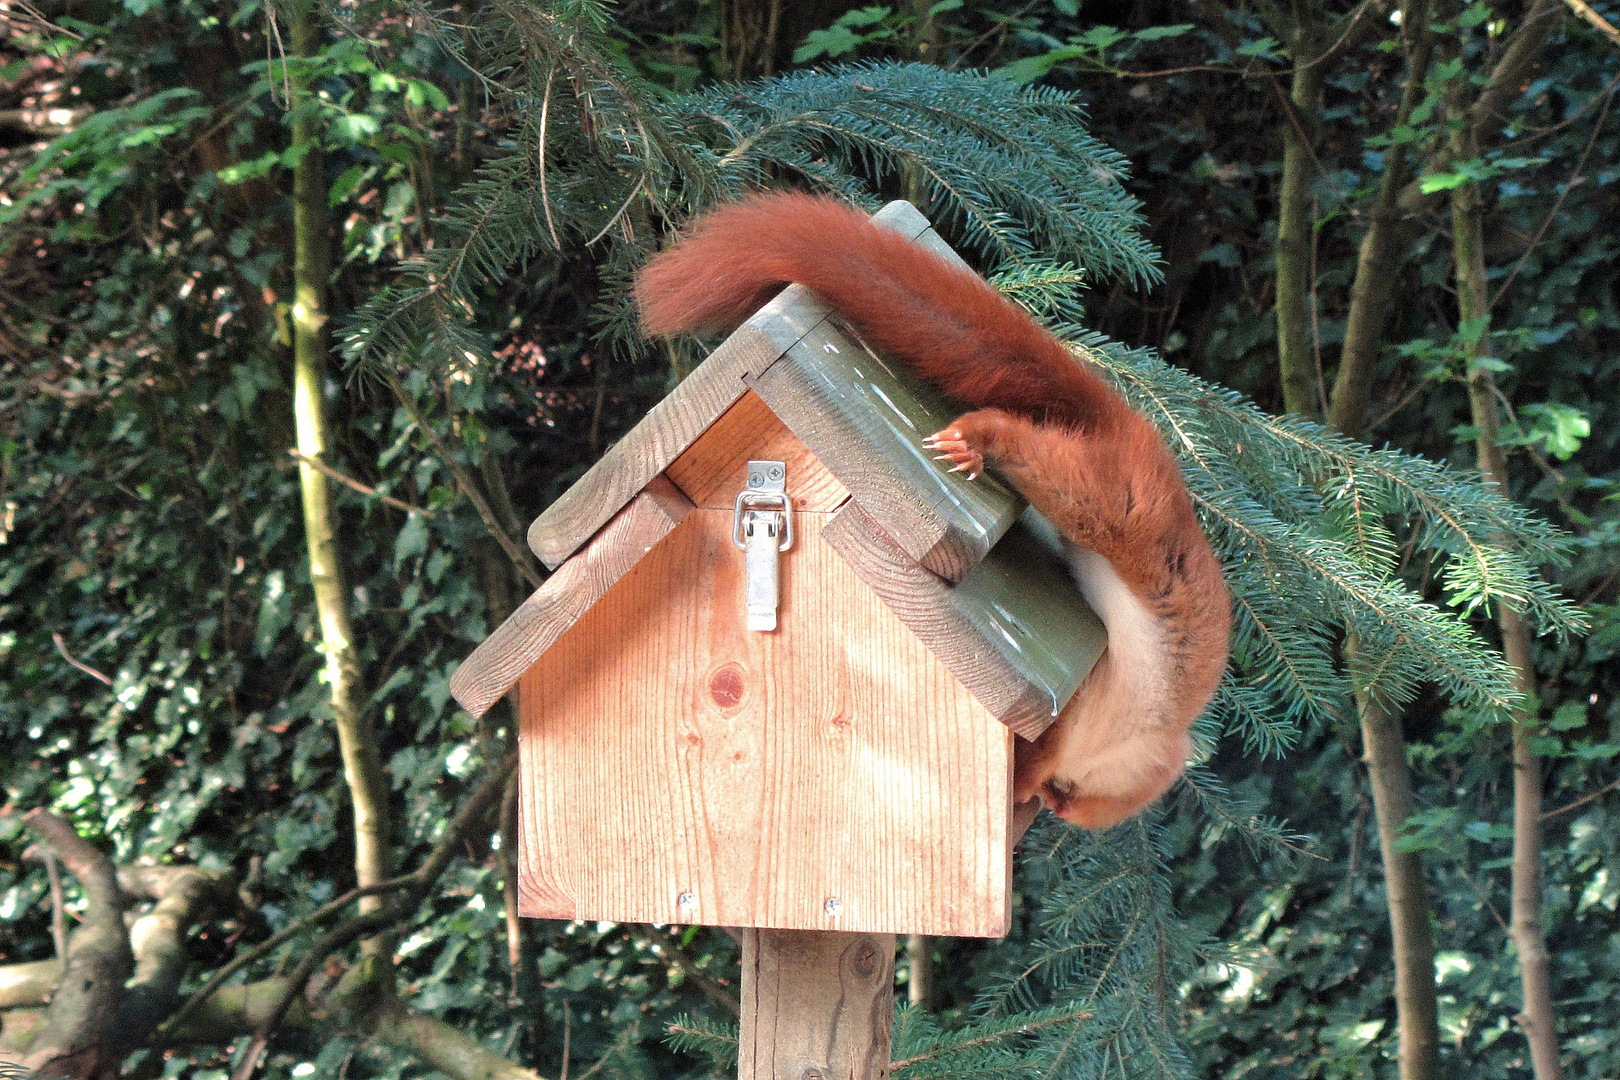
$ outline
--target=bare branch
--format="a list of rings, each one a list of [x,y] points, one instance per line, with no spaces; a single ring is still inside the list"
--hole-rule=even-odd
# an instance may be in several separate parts
[[[680,972],[714,1002],[736,1017],[742,1015],[739,998],[712,974],[699,966],[696,962],[681,946],[678,938],[667,933],[660,934],[646,926],[631,924],[625,927],[632,938],[646,946]]]
[[[1523,89],[1526,78],[1539,59],[1546,42],[1564,15],[1561,0],[1535,0],[1523,21],[1510,37],[1497,64],[1467,113],[1468,125],[1477,139]]]
[[[62,882],[59,862],[54,853],[47,848],[32,844],[23,854],[24,861],[37,860],[46,865],[52,914],[51,925],[54,955],[59,962],[66,957],[68,935]]]
[[[43,1005],[48,1003],[52,992],[60,981],[62,966],[60,958],[0,966],[0,1011]]]
[[[1589,803],[1616,789],[1620,789],[1620,778],[1592,792],[1561,807],[1546,812],[1541,815],[1541,820],[1545,821],[1571,811]]]
[[[1557,218],[1570,192],[1585,179],[1584,174],[1588,160],[1601,131],[1613,101],[1615,89],[1620,85],[1620,77],[1611,80],[1590,136],[1568,180],[1562,187],[1552,206],[1521,256],[1493,295],[1488,306],[1493,308],[1507,292],[1530,257],[1540,245],[1551,225]],[[1577,3],[1581,0],[1570,0]]]
[[[373,886],[354,889],[299,919],[220,969],[159,1028],[159,1037],[170,1038],[235,973],[306,930],[343,911],[359,898],[397,892],[404,894],[387,906],[350,920],[327,932],[308,951],[304,960],[287,979],[283,993],[265,1013],[268,1031],[278,1025],[321,959],[364,934],[396,924],[403,913],[411,911],[439,877],[474,826],[486,816],[503,792],[507,777],[516,767],[516,753],[505,757],[472,793],[440,838],[426,861],[413,872]]]
[[[415,402],[394,372],[388,371],[385,376],[396,398],[418,428],[429,441],[440,460],[451,473],[463,495],[472,503],[492,536],[500,545],[514,566],[521,572],[535,589],[544,583],[528,550],[517,543],[500,524],[493,510],[472,479],[451,454],[442,439],[416,408]]]
[[[414,874],[401,876],[376,885],[353,889],[293,922],[257,946],[238,956],[221,968],[169,1018],[160,1027],[159,1038],[168,1038],[172,1032],[182,1029],[207,1000],[219,993],[225,981],[245,967],[269,954],[293,937],[343,911],[362,897],[381,895],[407,888],[416,880]]]
[[[88,109],[57,108],[34,108],[0,109],[0,131],[7,131],[43,139],[56,137],[70,132],[91,113]]]
[[[195,867],[145,864],[119,869],[118,882],[128,895],[154,899],[156,904],[132,923],[128,932],[135,966],[119,1016],[118,1028],[122,1042],[138,1045],[171,1013],[179,999],[179,991],[187,966],[185,943],[188,929],[209,911],[229,912],[237,907],[232,875],[205,871]]]
[[[328,465],[322,460],[303,455],[295,448],[289,448],[288,453],[292,458],[313,468],[330,478],[361,493],[378,499],[389,505],[406,512],[420,514],[426,517],[433,517],[433,511],[401,500],[380,492],[375,488],[367,485]]]
[[[409,1009],[401,1008],[380,1019],[371,1033],[379,1040],[409,1051],[425,1063],[457,1080],[543,1080],[537,1072],[518,1065],[486,1048],[474,1038],[427,1014]]]
[[[22,822],[44,843],[48,845],[78,879],[87,902],[83,924],[70,936],[61,983],[53,998],[43,1024],[32,1039],[24,1063],[36,1069],[82,1055],[90,1067],[113,1060],[118,1050],[108,1044],[116,1025],[125,985],[134,963],[123,921],[126,900],[117,882],[114,865],[106,855],[80,837],[69,822],[40,808],[25,814]]]
[[[1576,15],[1586,21],[1596,29],[1614,45],[1620,46],[1620,30],[1582,0],[1564,0]]]
[[[63,636],[58,632],[52,632],[52,640],[61,656],[72,666],[96,679],[109,687],[114,685],[114,680],[106,675],[74,657],[67,648]]]

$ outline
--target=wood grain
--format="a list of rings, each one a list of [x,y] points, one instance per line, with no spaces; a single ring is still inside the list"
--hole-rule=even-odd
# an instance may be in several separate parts
[[[876,357],[830,321],[820,324],[789,349],[778,362],[749,382],[774,412],[824,461],[857,501],[882,518],[886,530],[910,557],[948,580],[960,581],[1012,526],[1023,504],[1017,495],[992,476],[970,480],[943,467],[922,441],[960,415],[963,409],[898,366]]]
[[[556,569],[686,448],[747,389],[741,375],[770,365],[780,353],[770,337],[753,326],[744,326],[733,335],[656,406],[626,436],[609,448],[589,470],[531,523],[527,536],[530,548],[549,568]]]
[[[729,409],[697,442],[670,464],[665,475],[675,483],[697,507],[732,510],[738,493],[746,486],[748,460],[781,460],[787,467],[787,489],[797,512],[831,512],[849,498],[849,492],[787,427],[752,390]]]
[[[1106,645],[1106,633],[1058,558],[1032,527],[1019,523],[961,583],[953,586],[912,560],[863,507],[853,500],[833,515],[821,536],[882,599],[990,713],[1022,737],[1033,740],[1046,729],[1089,672]]]
[[[565,563],[456,669],[450,685],[453,698],[475,717],[480,717],[511,688],[528,668],[558,637],[683,519],[693,505],[669,480],[656,477],[579,552]]]
[[[550,568],[556,569],[629,500],[685,450],[744,393],[743,378],[765,370],[806,333],[825,319],[829,310],[802,287],[795,286],[778,295],[734,333],[531,524],[527,540],[533,552]],[[908,203],[895,201],[878,212],[873,219],[914,238],[930,231],[927,219]]]
[[[740,1032],[738,1080],[881,1080],[891,1059],[895,935],[759,930],[745,935],[742,969],[742,1015]]]
[[[797,545],[783,557],[781,627],[771,634],[743,629],[741,555],[730,545],[731,510],[695,509],[534,664],[520,682],[522,781],[520,900],[524,915],[623,921],[999,937],[1008,927],[1011,736],[820,538],[824,513],[799,516]]]

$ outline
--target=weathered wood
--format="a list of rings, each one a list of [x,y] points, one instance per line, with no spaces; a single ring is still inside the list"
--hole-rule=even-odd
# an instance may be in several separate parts
[[[549,568],[556,569],[686,448],[746,390],[741,375],[770,365],[780,353],[770,337],[751,325],[742,327],[649,412],[623,439],[611,446],[599,460],[532,523],[526,535],[530,548]]]
[[[783,556],[781,624],[772,634],[745,630],[741,600],[743,558],[731,545],[731,510],[697,508],[540,657],[520,682],[522,778],[520,910],[535,917],[999,937],[1009,925],[1007,824],[1011,810],[1011,735],[820,538],[825,513],[799,514],[796,546]]]
[[[520,679],[524,671],[577,619],[644,556],[648,550],[670,532],[693,506],[669,480],[657,475],[579,553],[565,563],[459,666],[450,683],[452,697],[474,716],[481,716]]]
[[[829,311],[806,290],[796,286],[775,297],[733,334],[531,524],[527,539],[532,550],[549,568],[557,568],[629,500],[685,450],[744,393],[743,379],[764,370],[806,333],[825,319]],[[907,202],[893,202],[881,209],[872,219],[913,238],[930,232],[928,220]],[[942,243],[935,234],[929,244]]]
[[[849,492],[786,426],[752,390],[729,409],[698,441],[671,464],[664,474],[678,486],[697,507],[732,510],[738,493],[745,487],[748,460],[781,460],[787,467],[787,489],[796,511],[830,512],[849,498]]]
[[[759,930],[746,933],[742,969],[743,998],[739,1050],[739,1080],[881,1080],[891,1058],[895,935]]]
[[[778,362],[749,382],[775,413],[821,458],[858,501],[883,517],[885,529],[911,558],[948,580],[959,581],[982,559],[1014,522],[1023,504],[1018,496],[991,475],[972,480],[944,468],[922,441],[954,420],[963,411],[941,393],[865,349],[829,321],[814,328],[788,350]]]
[[[950,262],[965,268],[972,268],[934,229],[930,228],[924,233],[915,238],[916,243],[933,251]]]
[[[833,515],[821,536],[991,713],[1024,738],[1033,739],[1047,728],[1093,666],[1106,644],[1106,633],[1053,550],[1030,525],[1017,524],[962,582],[953,586],[916,564],[864,507],[852,500]]]

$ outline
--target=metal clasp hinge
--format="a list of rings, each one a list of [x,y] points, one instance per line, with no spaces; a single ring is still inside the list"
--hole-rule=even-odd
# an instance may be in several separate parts
[[[771,631],[776,629],[779,598],[779,553],[787,551],[793,543],[793,533],[791,501],[785,490],[785,463],[777,461],[750,461],[747,466],[748,486],[738,494],[734,509],[733,544],[745,552],[745,610],[748,630]]]

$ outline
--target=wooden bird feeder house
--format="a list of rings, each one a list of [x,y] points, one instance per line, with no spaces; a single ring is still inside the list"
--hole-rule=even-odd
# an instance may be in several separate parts
[[[766,304],[530,526],[528,543],[554,574],[461,665],[450,685],[457,701],[479,716],[516,685],[520,728],[519,909],[525,916],[667,924],[693,923],[817,934],[751,936],[744,977],[744,1076],[777,1076],[770,1060],[749,1064],[751,1026],[776,1024],[764,1012],[799,1008],[779,995],[749,1015],[749,979],[801,983],[792,965],[831,966],[887,995],[896,933],[1000,937],[1010,925],[1013,739],[1038,737],[1074,692],[1103,648],[1104,633],[1059,560],[1055,533],[998,480],[950,474],[921,443],[963,410],[870,350],[808,291],[794,285]],[[909,203],[890,203],[875,218],[954,262],[959,259]],[[857,1033],[855,1057],[875,1053]],[[887,1063],[887,1016],[877,1037]]]

